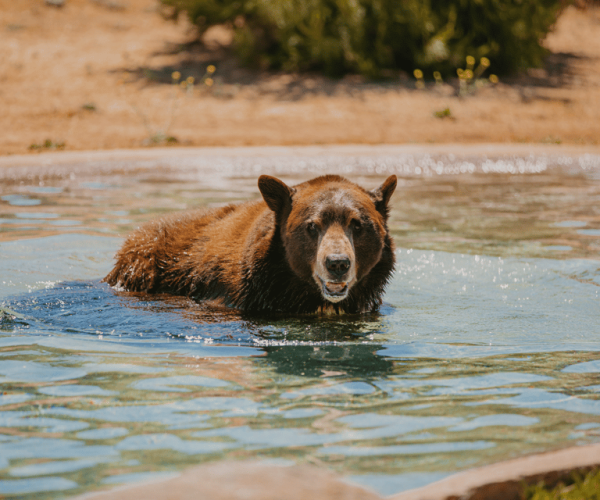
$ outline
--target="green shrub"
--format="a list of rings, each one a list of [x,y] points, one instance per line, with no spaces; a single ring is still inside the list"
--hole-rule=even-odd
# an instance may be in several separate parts
[[[293,71],[316,70],[333,76],[355,71],[371,77],[379,77],[399,69],[411,72],[415,68],[422,68],[429,79],[434,70],[453,75],[458,67],[464,67],[466,56],[487,57],[492,62],[492,73],[504,73],[541,65],[545,52],[540,43],[555,22],[564,0],[261,0],[161,0],[179,11],[185,11],[201,31],[215,24],[230,23],[235,31],[234,46],[244,61],[261,67]]]
[[[528,500],[600,500],[600,470],[593,470],[582,476],[576,472],[572,473],[570,478],[565,481],[554,488],[547,488],[542,484],[526,488],[524,494],[524,498]]]

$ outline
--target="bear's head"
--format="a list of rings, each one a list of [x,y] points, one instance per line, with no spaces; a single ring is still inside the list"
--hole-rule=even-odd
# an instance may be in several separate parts
[[[293,187],[274,177],[264,175],[259,178],[258,185],[265,202],[275,214],[275,218],[285,250],[288,263],[295,274],[307,281],[315,283],[324,299],[335,304],[347,298],[353,286],[367,276],[381,258],[387,234],[388,203],[396,187],[397,177],[392,175],[378,188],[368,191],[340,176],[330,175],[319,177]]]

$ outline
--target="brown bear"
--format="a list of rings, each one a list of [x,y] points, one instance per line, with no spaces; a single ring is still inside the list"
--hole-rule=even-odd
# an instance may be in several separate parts
[[[397,179],[393,174],[377,189],[369,191],[338,175],[322,176],[292,187],[274,177],[263,175],[257,181],[263,200],[243,203],[210,210],[199,210],[173,214],[141,226],[128,238],[116,256],[117,264],[104,280],[111,285],[131,291],[185,295],[196,300],[216,300],[220,303],[250,313],[313,313],[317,312],[356,313],[376,310],[381,302],[381,297],[394,269],[394,245],[387,226],[389,200],[396,187]]]

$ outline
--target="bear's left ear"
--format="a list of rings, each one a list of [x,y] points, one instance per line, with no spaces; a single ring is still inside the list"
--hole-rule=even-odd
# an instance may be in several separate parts
[[[288,186],[282,181],[274,177],[266,175],[261,175],[258,180],[258,186],[264,200],[271,210],[278,216],[291,207],[292,197],[296,190]]]
[[[386,220],[389,213],[388,203],[397,186],[397,175],[391,175],[386,179],[382,185],[370,192],[370,194],[375,203],[376,208]]]

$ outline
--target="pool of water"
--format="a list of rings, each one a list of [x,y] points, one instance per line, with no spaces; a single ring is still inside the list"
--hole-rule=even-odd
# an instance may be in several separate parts
[[[28,498],[61,498],[101,487],[170,474],[191,465],[225,459],[260,459],[282,464],[314,463],[385,495],[423,485],[460,470],[517,456],[600,440],[600,156],[591,154],[420,154],[372,149],[366,152],[279,150],[262,154],[158,152],[154,157],[74,160],[66,155],[0,169],[0,495]],[[400,176],[390,223],[397,245],[397,269],[379,314],[345,317],[247,318],[235,311],[209,308],[183,298],[116,292],[99,280],[112,268],[113,256],[126,234],[140,223],[176,209],[219,205],[258,197],[256,178],[265,172],[293,183],[324,173],[341,173],[369,188],[377,186],[391,172]]]

